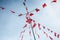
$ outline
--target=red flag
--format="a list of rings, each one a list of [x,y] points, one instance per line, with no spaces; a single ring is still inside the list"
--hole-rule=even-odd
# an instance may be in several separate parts
[[[32,28],[36,28],[34,27],[38,24],[34,23],[32,27]]]
[[[39,31],[41,29],[40,26],[39,22],[38,25]]]
[[[5,8],[4,7],[0,7],[3,11]]]
[[[27,24],[25,24],[23,28],[26,28],[27,26]]]
[[[33,16],[35,14],[31,13],[30,12],[30,16]]]
[[[37,8],[35,9],[37,13],[38,12],[41,10]]]
[[[44,8],[47,6],[45,2],[42,6]]]
[[[52,2],[57,2],[57,0],[53,0]]]
[[[30,24],[32,21],[32,19],[30,18],[25,21]]]

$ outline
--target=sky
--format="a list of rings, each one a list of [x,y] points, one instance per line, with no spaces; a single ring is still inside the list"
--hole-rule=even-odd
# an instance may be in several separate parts
[[[24,29],[22,28],[25,25],[26,22],[25,22],[25,16],[22,16],[20,17],[17,15],[21,13],[25,14],[26,12],[24,5],[22,4],[23,3],[23,0],[0,0],[0,8],[2,6],[2,7],[5,7],[5,10],[2,10],[0,9],[0,40],[20,40],[19,36],[20,36],[20,33]],[[39,22],[42,25],[46,26],[47,27],[58,33],[60,33],[59,29],[60,30],[60,0],[57,1],[57,3],[51,3],[52,0],[27,0],[26,4],[27,4],[28,10],[30,12],[32,10],[36,8],[39,8],[40,10],[37,14],[36,12],[33,12],[34,13],[34,16],[31,17],[33,19],[36,20],[37,23]],[[41,38],[39,39],[36,37],[37,40],[51,40],[50,39],[44,36],[44,35],[42,31],[39,31],[37,27],[34,30],[36,30],[41,35]],[[29,40],[30,37],[29,38],[28,31],[29,30],[28,27],[26,28],[26,32],[24,33],[25,35],[24,35],[24,39],[23,40]],[[49,35],[51,35],[52,37],[54,38],[54,40],[60,40],[60,39],[57,38],[56,37],[53,37],[53,35],[50,33],[48,32]],[[47,7],[44,8],[42,8],[42,4],[45,3],[47,4]],[[13,11],[17,12],[14,14],[14,13],[12,13],[9,10],[13,10]],[[31,37],[32,38],[32,40],[35,40],[33,39],[33,36]],[[38,30],[38,31],[37,30]],[[45,31],[45,30],[44,30]],[[47,31],[46,32],[47,32]],[[28,36],[27,36],[28,35]]]

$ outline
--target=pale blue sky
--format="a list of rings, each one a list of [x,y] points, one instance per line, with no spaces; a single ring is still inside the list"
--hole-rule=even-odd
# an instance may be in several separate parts
[[[21,31],[23,30],[22,27],[24,26],[25,22],[25,16],[18,17],[18,14],[23,13],[23,14],[27,12],[26,11],[23,4],[22,5],[23,1],[24,0],[0,0],[0,6],[2,6],[6,8],[5,10],[1,10],[0,8],[0,40],[19,40],[19,36]],[[38,23],[38,22],[42,24],[40,25],[44,25],[49,28],[58,33],[60,33],[59,29],[60,31],[60,0],[57,1],[57,3],[51,3],[51,0],[27,0],[27,3],[26,1],[29,11],[30,11],[38,7],[39,9],[40,7],[40,12],[36,13],[37,12],[33,12],[34,14],[33,18],[32,16],[31,18],[35,19],[37,23]],[[37,32],[40,33],[41,37],[40,39],[36,38],[38,40],[49,40],[49,38],[46,38],[42,32],[41,30],[40,32],[36,27],[34,30],[38,30]],[[24,38],[24,40],[29,40],[29,34],[27,37],[27,33],[29,32],[26,31]],[[47,7],[46,8],[42,8],[42,4],[45,3],[47,4]],[[53,36],[52,36],[53,35],[48,32],[49,36],[50,34],[54,39],[55,40],[60,40],[60,39],[56,38]],[[13,10],[17,13],[13,14],[8,10]],[[26,30],[30,30],[28,28]],[[33,35],[31,38],[33,39]],[[47,32],[47,31],[46,30],[46,32]]]

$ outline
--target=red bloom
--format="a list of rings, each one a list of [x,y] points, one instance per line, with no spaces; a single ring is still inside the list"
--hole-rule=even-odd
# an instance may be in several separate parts
[[[35,8],[36,12],[40,11],[40,9],[36,8],[36,10]]]
[[[31,13],[30,12],[30,16],[33,16],[35,14]]]
[[[47,6],[45,2],[42,6],[44,8]]]
[[[30,24],[32,21],[32,19],[28,18],[30,19],[27,18],[26,22]]]
[[[53,0],[52,2],[57,2],[57,0]]]

